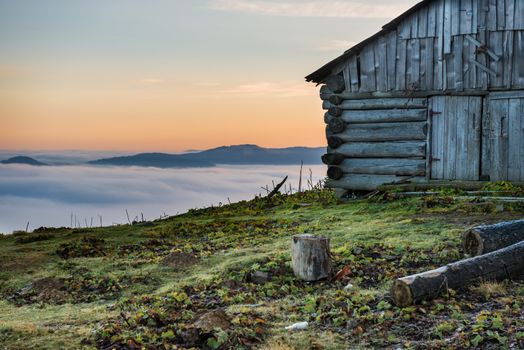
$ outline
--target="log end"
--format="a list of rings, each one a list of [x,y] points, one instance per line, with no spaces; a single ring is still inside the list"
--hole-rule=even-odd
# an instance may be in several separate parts
[[[334,166],[330,166],[327,171],[327,176],[331,179],[336,180],[340,180],[343,176],[344,174],[342,169],[338,167]]]
[[[462,246],[466,254],[473,256],[482,255],[484,251],[484,242],[481,236],[473,229],[465,232],[462,239]]]
[[[327,140],[330,148],[335,149],[341,146],[344,142],[341,138],[334,136],[329,136]]]
[[[399,307],[406,307],[412,305],[414,302],[412,292],[410,286],[406,283],[400,279],[397,279],[393,284],[391,288],[390,293],[394,303]]]
[[[334,118],[329,121],[329,129],[334,133],[341,133],[346,129],[346,125],[344,121],[343,121],[339,118]]]

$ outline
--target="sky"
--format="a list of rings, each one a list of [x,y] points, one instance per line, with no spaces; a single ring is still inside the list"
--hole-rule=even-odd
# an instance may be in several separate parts
[[[0,0],[0,150],[51,150],[180,151],[246,143],[270,147],[325,145],[322,113],[317,86],[304,82],[304,77],[355,44],[379,30],[381,26],[415,4],[416,0],[83,0]]]

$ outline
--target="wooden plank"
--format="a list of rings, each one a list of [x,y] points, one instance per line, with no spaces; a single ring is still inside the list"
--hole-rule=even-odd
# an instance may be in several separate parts
[[[390,175],[416,176],[421,176],[425,175],[425,159],[386,158],[374,158],[370,159],[364,158],[347,158],[338,166],[344,173],[359,174]]]
[[[466,40],[463,41],[462,58],[462,66],[463,82],[463,86],[465,90],[468,90],[473,88],[472,81],[471,76],[472,78],[472,75],[470,71],[471,69],[471,65],[468,60],[469,60],[470,54],[471,56],[473,52],[472,49],[472,45],[474,48],[474,46],[470,41]]]
[[[456,99],[456,109],[453,116],[449,116],[454,119],[455,125],[455,149],[450,151],[455,153],[455,162],[454,166],[455,172],[455,177],[452,179],[458,179],[463,180],[467,179],[467,172],[471,164],[466,163],[467,159],[468,145],[468,136],[471,131],[467,128],[469,116],[468,109],[468,97]]]
[[[444,46],[443,51],[444,55],[450,54],[452,51],[452,15],[451,11],[452,11],[451,5],[457,1],[453,0],[444,0],[444,15],[443,38]]]
[[[387,109],[398,108],[402,109],[419,108],[426,108],[427,104],[427,100],[424,98],[379,98],[375,99],[347,100],[343,101],[338,107],[345,110],[366,109]]]
[[[427,46],[428,44],[428,40],[429,39],[425,38],[423,39],[419,39],[420,41],[420,61],[419,84],[419,90],[425,90],[432,89],[432,87],[428,88],[427,83],[427,66],[428,62],[427,58],[428,54],[428,50]],[[432,73],[428,75],[433,75],[432,68],[432,66],[430,66],[431,72]]]
[[[471,29],[471,34],[475,34],[478,33],[479,29],[479,3],[482,3],[483,0],[472,0],[472,10]]]
[[[508,30],[512,30],[514,29],[515,15],[515,1],[521,2],[523,0],[504,0],[506,1],[505,12],[505,29]]]
[[[351,91],[354,92],[358,92],[360,87],[359,84],[359,73],[357,63],[357,56],[353,54],[348,60],[350,74],[351,80]]]
[[[365,92],[376,91],[375,63],[374,47],[371,43],[362,49],[360,56],[361,83],[360,90],[361,92]]]
[[[444,174],[443,169],[444,159],[443,146],[445,141],[444,136],[444,122],[445,120],[442,116],[444,112],[444,97],[440,96],[431,98],[431,110],[436,113],[431,118],[432,131],[431,136],[431,150],[432,160],[430,164],[431,166],[431,179],[444,179]]]
[[[428,18],[427,33],[427,37],[432,38],[436,37],[437,15],[438,14],[437,7],[438,6],[437,2],[433,2],[428,5]]]
[[[518,181],[524,181],[524,99],[520,99],[520,110],[518,114],[520,115],[520,137],[519,135],[520,144],[519,148],[520,152],[520,169],[521,171],[520,176],[520,180]]]
[[[408,84],[407,89],[410,91],[420,90],[420,66],[421,62],[420,51],[420,39],[411,39],[408,43],[409,50],[408,51],[408,67],[409,69],[407,74]]]
[[[463,63],[462,59],[463,53],[463,36],[459,35],[454,38],[453,43],[453,53],[454,63],[453,61],[455,78],[454,87],[456,91],[464,91]]]
[[[524,98],[524,90],[516,90],[514,91],[495,92],[491,92],[489,95],[490,100],[510,99],[513,98]]]
[[[330,188],[341,188],[353,190],[371,191],[377,189],[381,185],[386,184],[390,184],[405,180],[414,181],[412,182],[425,180],[423,177],[417,178],[413,178],[405,176],[404,177],[391,175],[381,175],[347,174],[342,179],[338,180],[327,179],[326,186]]]
[[[426,38],[427,36],[428,28],[427,30],[428,24],[428,10],[429,6],[425,6],[420,9],[418,13],[418,27],[417,38]]]
[[[351,78],[350,74],[349,65],[347,61],[343,64],[343,68],[342,70],[344,79],[345,89],[346,91],[351,92]]]
[[[512,87],[513,69],[513,61],[514,39],[514,33],[511,31],[504,31],[504,40],[503,44],[504,50],[504,73],[503,80],[504,86],[508,89]]]
[[[517,30],[524,30],[524,2],[520,0],[519,0],[515,2],[515,8],[514,25],[514,29]]]
[[[396,77],[397,55],[397,32],[392,30],[387,36],[387,90],[390,91],[395,90],[396,82]]]
[[[344,111],[340,118],[345,122],[350,124],[355,123],[379,123],[402,122],[408,122],[425,121],[427,118],[427,111],[424,109],[384,109],[380,110],[354,110]]]
[[[508,110],[509,108],[508,100],[490,100],[489,105],[489,109],[491,117],[491,131],[490,135],[491,145],[491,164],[490,181],[501,181],[507,179],[508,162],[507,141]]]
[[[512,84],[514,88],[524,88],[524,31],[515,31],[514,33],[515,37],[514,44],[515,45],[514,50],[513,72],[513,82]]]
[[[435,66],[435,75],[434,90],[443,90],[443,78],[444,74],[443,69],[443,16],[443,8],[444,0],[441,0],[437,9],[437,34],[436,47],[434,51],[436,65]]]
[[[472,0],[461,0],[455,2],[459,3],[460,9],[459,16],[460,20],[459,27],[459,34],[463,35],[466,34],[470,34],[474,31],[472,31],[473,9]]]
[[[479,62],[472,58],[469,61],[470,63],[485,73],[489,74],[496,78],[497,76],[497,72],[485,66]]]
[[[520,181],[521,166],[520,161],[520,155],[521,151],[520,144],[520,140],[522,136],[521,127],[521,115],[519,115],[521,102],[521,99],[509,99],[508,118],[508,176],[507,180],[512,181]]]
[[[363,142],[345,143],[336,149],[336,153],[339,153],[347,157],[362,158],[398,158],[421,157],[425,157],[426,153],[426,143],[421,141],[404,141],[400,142]]]
[[[496,8],[497,14],[497,30],[503,30],[506,28],[505,25],[506,17],[505,4],[505,0],[499,0],[496,5],[497,9]]]
[[[388,59],[387,50],[387,40],[386,36],[381,36],[378,40],[377,44],[375,47],[375,58],[377,77],[377,90],[383,92],[388,91],[388,70],[387,57]]]
[[[481,176],[486,177],[490,175],[491,169],[491,147],[490,143],[491,133],[491,125],[488,98],[483,98],[482,121],[482,131],[481,135],[482,139],[481,148]]]
[[[407,56],[406,58],[407,52],[407,40],[399,40],[397,44],[397,58],[396,81],[396,90],[406,90],[406,64]]]
[[[327,133],[327,137],[332,136],[336,136],[345,142],[373,142],[396,141],[427,140],[427,122],[403,122],[401,123],[380,123],[358,124],[351,124],[342,132],[334,134],[329,131]]]
[[[433,37],[425,39],[426,44],[425,58],[423,55],[422,59],[425,60],[425,68],[424,72],[425,76],[425,90],[434,90],[434,64],[435,66],[434,57],[434,51],[435,41]]]
[[[502,87],[504,84],[504,61],[500,59],[499,60],[491,59],[489,61],[489,68],[493,71],[497,73],[497,76],[490,79],[490,87],[494,88]],[[488,45],[495,56],[500,58],[504,56],[504,49],[502,45],[503,39],[503,32],[488,32]]]
[[[407,18],[406,18],[399,24],[398,29],[399,39],[403,40],[407,40],[411,38],[411,17]]]
[[[411,26],[411,39],[419,38],[418,29],[418,14],[417,12],[413,14],[412,14],[410,18]]]
[[[451,34],[452,36],[456,36],[460,34],[461,17],[461,13],[460,8],[461,0],[453,0],[450,2],[451,6],[450,12],[451,18]]]
[[[467,120],[464,135],[468,140],[464,143],[468,146],[465,151],[463,150],[465,157],[464,162],[461,166],[465,166],[467,170],[462,180],[480,180],[481,141],[481,130],[482,98],[478,97],[469,97],[467,102],[468,106]]]
[[[501,58],[501,56],[495,54],[491,49],[481,42],[475,39],[473,36],[469,35],[466,35],[463,37],[472,43],[478,48],[481,48],[486,51],[486,55],[487,54],[494,60],[499,61]]]
[[[490,31],[496,31],[497,29],[497,1],[499,0],[489,0],[489,10],[487,14],[487,29]]]

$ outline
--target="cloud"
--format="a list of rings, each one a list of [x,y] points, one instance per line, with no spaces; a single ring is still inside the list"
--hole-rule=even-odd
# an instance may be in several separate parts
[[[344,40],[330,40],[315,48],[318,51],[344,51],[349,49],[357,44],[357,42]]]
[[[207,5],[211,9],[219,11],[227,11],[240,12],[264,15],[279,16],[310,17],[332,17],[355,18],[390,18],[417,2],[412,0],[395,1],[394,5],[391,1],[370,1],[350,0],[346,1],[336,0],[283,1],[259,0],[210,0]]]
[[[232,94],[243,96],[265,96],[267,95],[277,97],[292,97],[307,96],[316,94],[316,91],[305,84],[293,82],[273,83],[275,82],[253,82],[255,83],[243,84],[227,89],[220,90],[219,93]]]
[[[98,224],[98,215],[102,215],[104,224],[127,222],[126,208],[132,218],[143,215],[148,219],[154,219],[165,213],[172,215],[192,208],[203,207],[222,202],[250,199],[262,191],[260,187],[281,179],[286,175],[290,176],[289,184],[297,188],[298,180],[299,166],[226,166],[210,168],[166,169],[129,167],[57,166],[34,167],[33,166],[14,165],[0,165],[0,232],[10,232],[14,230],[23,229],[29,220],[31,229],[43,226],[69,226],[72,212],[84,226],[86,219],[90,224],[92,216]],[[315,182],[324,177],[325,167],[321,165],[312,167]]]

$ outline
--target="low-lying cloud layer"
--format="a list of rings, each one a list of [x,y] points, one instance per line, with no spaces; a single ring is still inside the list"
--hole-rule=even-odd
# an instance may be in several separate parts
[[[17,230],[24,229],[28,221],[30,230],[42,226],[71,226],[71,212],[82,226],[90,225],[92,217],[94,224],[99,225],[98,215],[102,216],[104,225],[127,222],[126,209],[132,219],[142,214],[148,219],[154,219],[165,213],[171,215],[193,208],[203,207],[222,202],[250,199],[256,194],[264,192],[260,187],[279,181],[286,175],[290,176],[290,183],[296,189],[298,182],[299,166],[233,166],[210,168],[164,169],[132,167],[128,168],[83,166],[51,166],[37,167],[22,165],[0,165],[0,232],[8,233]],[[323,178],[325,170],[323,166],[312,166],[312,171],[315,182]]]

